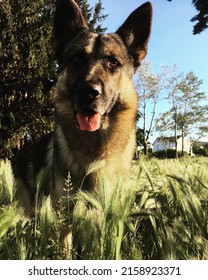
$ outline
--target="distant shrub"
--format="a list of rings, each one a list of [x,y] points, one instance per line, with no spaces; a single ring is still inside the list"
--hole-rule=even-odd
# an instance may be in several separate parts
[[[197,147],[193,149],[193,152],[195,155],[208,156],[208,147],[206,148],[201,148]]]
[[[162,159],[171,158],[175,158],[175,150],[171,149],[167,149],[167,150],[158,151],[153,153],[153,155],[157,158]],[[177,153],[178,157],[182,157],[182,155],[181,151],[178,151]],[[188,156],[188,153],[186,152],[185,151],[183,156]]]

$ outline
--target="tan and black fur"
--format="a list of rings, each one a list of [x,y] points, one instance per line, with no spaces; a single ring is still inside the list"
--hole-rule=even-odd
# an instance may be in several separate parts
[[[99,169],[85,177],[87,170],[92,163],[100,160],[104,161],[103,171],[112,181],[120,172],[127,178],[130,174],[131,163],[135,148],[135,126],[138,103],[132,80],[135,71],[146,54],[151,25],[152,8],[150,2],[146,3],[133,12],[119,29],[114,34],[99,34],[91,33],[76,3],[72,0],[57,0],[54,25],[54,36],[56,56],[61,69],[58,77],[53,96],[56,115],[56,124],[54,132],[37,141],[30,146],[25,147],[13,161],[13,167],[15,178],[18,198],[21,204],[25,209],[26,214],[31,215],[35,192],[35,178],[42,167],[49,166],[49,177],[45,193],[51,196],[54,207],[59,199],[64,193],[65,182],[68,172],[70,172],[74,190],[82,188],[92,192],[96,192],[96,186],[99,176]]]

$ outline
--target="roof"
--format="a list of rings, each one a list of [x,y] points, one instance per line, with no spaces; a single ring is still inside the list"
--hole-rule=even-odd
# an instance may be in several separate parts
[[[175,136],[166,137],[164,136],[162,137],[157,137],[153,143],[153,145],[154,145],[156,141],[161,142],[175,142]],[[178,135],[177,138],[177,140],[182,136],[180,135]]]

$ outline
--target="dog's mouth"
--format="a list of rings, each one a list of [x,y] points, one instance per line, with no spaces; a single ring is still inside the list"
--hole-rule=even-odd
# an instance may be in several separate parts
[[[100,113],[92,110],[80,110],[82,111],[75,112],[75,118],[80,129],[84,131],[91,131],[91,132],[95,131],[99,129],[101,125],[101,121],[102,117]]]

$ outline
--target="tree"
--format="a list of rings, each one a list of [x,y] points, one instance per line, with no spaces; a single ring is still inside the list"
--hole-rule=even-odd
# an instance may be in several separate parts
[[[107,16],[102,14],[103,9],[102,5],[102,1],[100,0],[96,3],[94,7],[90,7],[90,6],[87,0],[75,0],[81,9],[85,19],[88,24],[89,29],[93,32],[100,33],[101,33],[105,32],[106,28],[103,28],[101,24],[102,20],[103,22]]]
[[[144,149],[144,154],[148,157],[148,151],[149,139],[152,132],[158,103],[165,98],[165,90],[168,86],[166,78],[170,69],[163,67],[162,72],[158,74],[154,74],[151,69],[151,62],[145,60],[142,64],[137,71],[138,76],[137,85],[137,90],[139,97],[139,113],[142,125],[137,129],[137,133],[142,141]],[[148,114],[149,119],[150,120],[146,119]],[[142,132],[143,136],[141,137]]]
[[[178,132],[180,131],[182,138],[182,153],[183,155],[184,139],[186,135],[192,135],[192,139],[197,134],[202,136],[202,132],[206,131],[205,127],[207,122],[208,115],[207,111],[208,105],[204,104],[206,100],[206,96],[205,93],[200,91],[200,87],[202,83],[202,80],[199,80],[197,76],[196,77],[192,70],[185,75],[182,72],[178,77],[173,77],[170,81],[172,88],[168,96],[171,107],[170,111],[164,112],[157,120],[157,129],[161,132],[166,133],[171,130],[174,131],[176,148],[177,148],[177,140]]]
[[[208,26],[208,2],[205,0],[192,0],[192,3],[194,7],[195,7],[198,12],[198,14],[191,19],[192,22],[196,22],[196,23],[193,28],[193,34],[195,35],[200,33],[205,30]],[[173,1],[171,0],[166,0],[169,1]]]
[[[201,0],[192,0],[193,4],[198,12],[198,14],[190,20],[193,22],[197,22],[196,23],[194,26],[193,35],[198,34],[205,30],[208,26],[208,5],[207,1]]]
[[[46,132],[50,129],[51,121],[51,107],[50,103],[49,90],[53,84],[55,79],[56,66],[53,57],[53,52],[51,47],[52,15],[54,0],[43,1],[15,0],[1,2],[0,13],[2,31],[1,36],[1,64],[0,68],[2,75],[0,88],[1,100],[0,107],[1,105],[1,143],[7,151],[11,151],[10,148],[15,146],[23,137],[26,130],[30,131],[31,137],[35,136],[39,136],[41,131]]]
[[[0,22],[2,31],[0,37],[0,56],[1,60],[0,71],[1,75],[0,90],[0,147],[8,157],[11,155],[11,150],[17,146],[21,146],[24,141],[24,136],[29,135],[31,139],[35,139],[51,130],[53,126],[53,109],[51,99],[51,89],[55,83],[58,66],[54,59],[53,45],[52,40],[53,16],[56,0],[8,0],[6,1],[0,1]],[[92,9],[86,0],[79,0],[78,3],[80,5],[92,31],[101,32],[105,31],[99,23],[106,17],[102,13],[102,4],[100,0]]]

